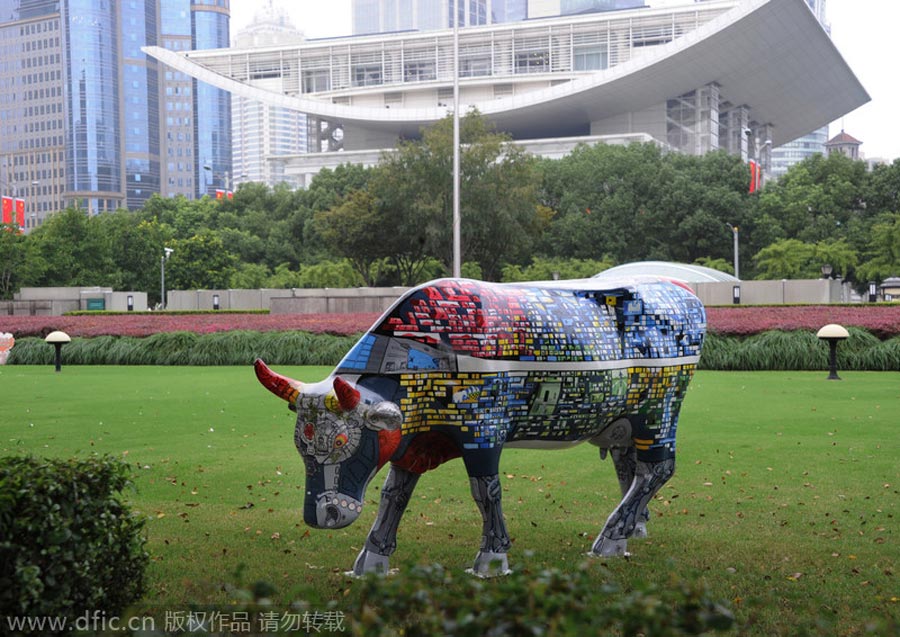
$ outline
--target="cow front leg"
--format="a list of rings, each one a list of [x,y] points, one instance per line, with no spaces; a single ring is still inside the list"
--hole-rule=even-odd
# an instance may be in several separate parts
[[[674,473],[675,463],[674,457],[666,460],[651,462],[636,461],[635,470],[635,477],[626,495],[609,517],[603,529],[593,544],[592,554],[602,556],[610,556],[627,555],[627,538],[631,536],[638,522],[651,499]]]
[[[364,546],[355,561],[352,572],[356,577],[372,572],[386,574],[389,569],[389,556],[396,550],[396,535],[400,520],[408,504],[420,475],[392,466],[391,467],[382,489],[379,508],[376,519],[368,535]]]
[[[635,446],[615,447],[609,450],[613,461],[620,487],[622,498],[625,498],[635,479],[637,460]],[[649,519],[649,510],[646,506],[640,513],[633,531],[630,537],[643,538],[647,537],[647,523]]]
[[[472,495],[481,513],[483,520],[483,533],[481,547],[475,559],[471,572],[481,577],[492,577],[509,573],[507,555],[511,543],[506,527],[501,505],[502,490],[498,474],[488,476],[470,477],[470,486]]]

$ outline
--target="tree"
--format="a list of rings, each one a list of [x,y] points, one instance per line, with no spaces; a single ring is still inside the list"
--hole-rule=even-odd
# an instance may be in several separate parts
[[[900,213],[882,215],[872,227],[871,239],[866,252],[866,261],[859,266],[858,270],[860,281],[882,281],[886,278],[900,275]]]
[[[27,263],[27,251],[26,236],[19,234],[17,225],[5,225],[0,225],[0,299],[11,299],[26,278],[24,269]]]
[[[349,193],[340,204],[330,210],[318,212],[315,217],[317,231],[334,253],[348,260],[367,286],[374,285],[375,277],[373,265],[385,255],[385,241],[390,242],[389,234],[394,231],[384,221],[372,194],[365,190],[358,190]]]
[[[220,237],[212,230],[204,230],[190,238],[171,241],[173,251],[166,264],[167,288],[184,290],[199,289],[218,289],[227,287],[233,273],[236,262],[235,256],[226,250]]]
[[[35,256],[42,260],[42,266],[31,284],[38,286],[102,286],[111,284],[113,270],[112,247],[106,239],[100,226],[84,211],[74,207],[70,207],[47,218],[44,224],[32,231],[28,238],[29,243],[34,242]]]
[[[539,229],[538,203],[535,188],[536,176],[534,160],[508,142],[508,137],[492,131],[485,118],[473,109],[460,120],[460,189],[461,241],[464,260],[478,262],[486,279],[500,279],[502,264],[527,259]],[[421,140],[401,142],[396,153],[385,157],[372,179],[370,189],[390,230],[387,254],[397,266],[402,279],[412,282],[431,256],[437,258],[449,272],[452,265],[452,155],[452,117],[447,117],[423,132]]]
[[[786,279],[807,278],[807,272],[814,253],[814,246],[802,242],[796,239],[784,239],[764,248],[757,253],[753,258],[759,270],[758,279]]]

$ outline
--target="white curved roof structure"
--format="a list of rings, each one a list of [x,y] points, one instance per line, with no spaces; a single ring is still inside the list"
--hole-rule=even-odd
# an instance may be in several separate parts
[[[614,279],[619,278],[626,278],[636,276],[658,276],[676,279],[689,283],[724,282],[740,283],[739,279],[727,273],[700,265],[657,261],[646,261],[644,262],[635,262],[612,267],[597,274],[594,278]]]
[[[714,122],[720,123],[728,109],[745,108],[744,121],[730,126],[750,126],[775,147],[823,126],[870,100],[868,95],[803,0],[722,0],[682,6],[565,17],[462,29],[460,36],[460,103],[475,107],[516,139],[533,139],[592,134],[652,132],[642,129],[641,112],[704,87],[714,87],[718,101]],[[349,138],[354,127],[364,131],[352,148],[384,147],[389,138],[418,135],[421,128],[447,116],[447,88],[453,84],[452,30],[310,41],[289,47],[178,52],[145,46],[146,53],[175,69],[241,96],[300,111],[346,128]],[[666,137],[666,117],[656,115],[654,137]]]

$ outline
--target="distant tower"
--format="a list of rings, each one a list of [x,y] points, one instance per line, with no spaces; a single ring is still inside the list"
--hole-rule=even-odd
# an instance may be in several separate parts
[[[234,185],[244,182],[263,182],[270,186],[285,182],[296,185],[284,175],[283,162],[271,161],[279,156],[307,153],[307,118],[305,114],[234,95],[232,99],[232,120]],[[285,10],[274,6],[272,0],[264,0],[250,25],[235,36],[234,45],[240,48],[292,45],[304,40],[304,34],[292,25]],[[282,91],[281,78],[260,78],[252,83],[278,92]]]
[[[840,133],[824,144],[829,155],[836,153],[840,153],[854,160],[860,159],[859,148],[862,142],[848,134],[842,129]]]
[[[26,231],[40,225],[48,215],[73,204],[92,215],[123,208],[136,210],[153,194],[196,196],[206,162],[223,175],[231,170],[230,94],[202,84],[147,57],[140,47],[158,44],[177,51],[228,46],[229,12],[227,2],[193,2],[189,0],[129,0],[125,3],[91,0],[0,0],[0,137],[0,182],[16,196],[26,199]]]

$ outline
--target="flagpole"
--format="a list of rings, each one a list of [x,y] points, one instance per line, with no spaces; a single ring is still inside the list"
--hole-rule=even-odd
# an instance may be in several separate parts
[[[453,24],[454,28],[453,47],[453,98],[454,102],[453,113],[453,215],[452,219],[453,229],[453,277],[457,278],[461,277],[461,227],[460,204],[460,141],[459,118],[459,42],[458,38],[459,16],[458,0],[453,3]]]

